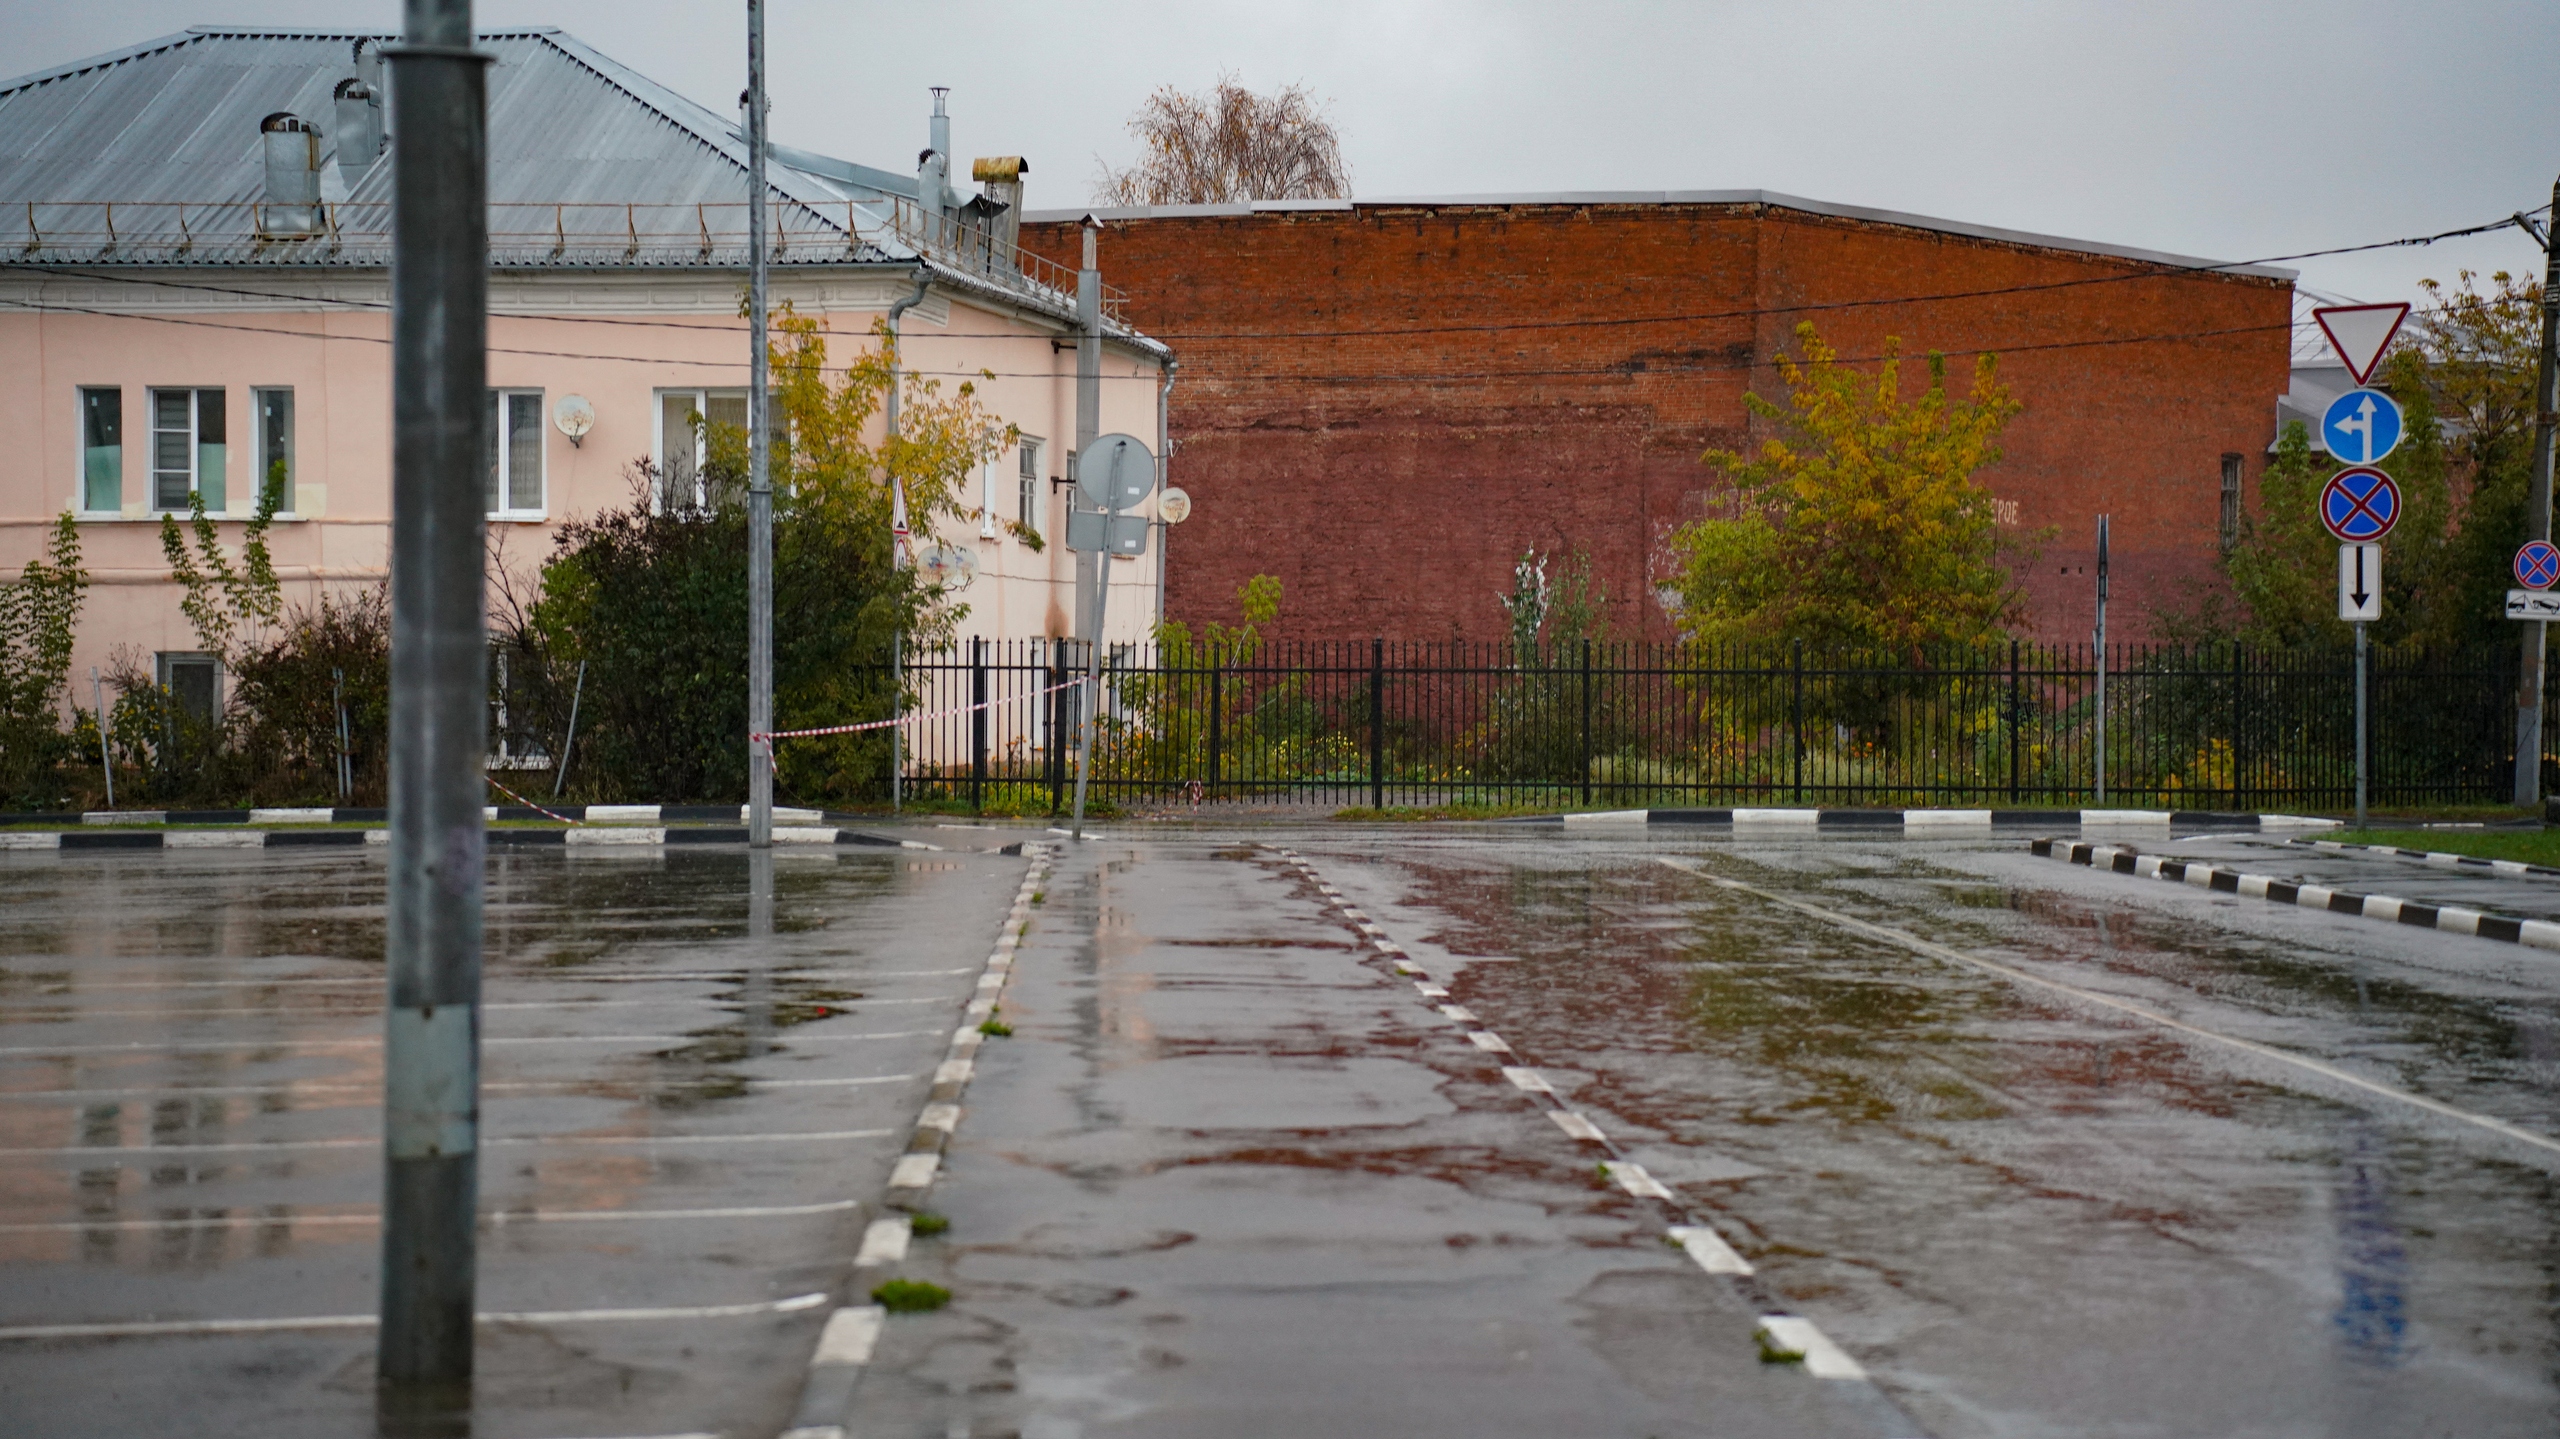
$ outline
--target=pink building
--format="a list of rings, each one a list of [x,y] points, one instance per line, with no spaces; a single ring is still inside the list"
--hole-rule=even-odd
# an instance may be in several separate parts
[[[20,442],[0,455],[0,574],[15,575],[65,509],[76,514],[91,582],[74,660],[75,688],[116,649],[152,656],[165,683],[208,702],[220,679],[200,657],[159,544],[159,520],[200,491],[234,550],[264,474],[282,470],[285,498],[269,539],[288,602],[383,579],[389,550],[389,168],[382,35],[201,28],[0,85],[0,348],[0,421]],[[697,460],[691,413],[743,423],[748,350],[739,311],[746,261],[746,153],[740,127],[554,30],[489,33],[492,450],[488,515],[509,565],[531,571],[564,520],[629,502],[632,463],[645,458],[679,485]],[[952,190],[948,121],[936,113],[919,170],[897,174],[777,146],[770,163],[773,297],[827,323],[841,363],[899,301],[904,365],[954,386],[964,377],[1025,439],[965,481],[973,514],[935,539],[976,559],[962,635],[1022,640],[1071,634],[1076,557],[1064,547],[1067,460],[1075,441],[1075,276],[1011,249],[1022,183],[1002,164],[980,197]],[[1107,300],[1100,427],[1159,443],[1168,351],[1116,321]],[[1155,525],[1146,558],[1105,564],[1113,580],[1107,639],[1135,641],[1160,612],[1163,528]],[[1002,522],[1021,521],[1048,541],[1036,552]]]

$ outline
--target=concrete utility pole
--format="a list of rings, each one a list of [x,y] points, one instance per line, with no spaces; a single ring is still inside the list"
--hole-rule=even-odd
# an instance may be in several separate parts
[[[2543,324],[2536,392],[2537,418],[2526,515],[2528,540],[2550,540],[2552,524],[2555,425],[2560,423],[2560,251],[2546,241],[2546,276],[2543,291]],[[2540,804],[2540,773],[2546,622],[2525,621],[2520,672],[2514,801],[2521,808]],[[2552,231],[2560,231],[2560,180],[2555,180]]]
[[[1078,277],[1078,320],[1076,412],[1076,452],[1081,458],[1099,435],[1099,391],[1101,348],[1101,315],[1098,258],[1099,221],[1088,215],[1082,229],[1082,262]],[[1109,555],[1094,551],[1079,551],[1077,557],[1077,630],[1083,639],[1100,643],[1095,615],[1097,584],[1107,583]],[[1071,485],[1068,503],[1075,505],[1076,492]]]
[[[767,290],[766,121],[763,0],[746,0],[748,23],[747,139],[749,150],[749,314],[752,345],[749,380],[749,719],[749,844],[762,849],[772,844],[773,753],[773,501],[770,470],[770,415]]]
[[[487,677],[483,582],[486,437],[487,220],[486,55],[475,52],[470,0],[407,0],[403,43],[390,49],[394,130],[392,621],[385,1041],[385,1156],[377,1374],[388,1398],[465,1397],[472,1372],[475,1301],[479,1020],[482,947]]]

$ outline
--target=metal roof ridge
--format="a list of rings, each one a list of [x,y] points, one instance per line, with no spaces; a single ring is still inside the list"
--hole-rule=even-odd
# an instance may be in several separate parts
[[[0,83],[0,97],[24,88],[70,78],[85,72],[127,62],[159,51],[197,42],[203,36],[200,29],[191,28],[92,55],[75,61],[62,63],[25,73]]]
[[[1242,216],[1280,210],[1479,206],[1609,204],[1745,204],[1896,225],[2006,243],[2107,256],[2201,273],[2293,280],[2300,272],[2283,266],[2222,261],[2100,241],[2092,241],[1872,207],[1817,200],[1774,191],[1749,190],[1521,192],[1355,197],[1339,202],[1236,202],[1214,205],[1131,206],[1025,211],[1025,223],[1073,222],[1089,213],[1103,220]]]

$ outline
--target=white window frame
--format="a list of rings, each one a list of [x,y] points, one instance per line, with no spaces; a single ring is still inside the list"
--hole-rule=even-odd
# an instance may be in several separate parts
[[[487,510],[487,519],[521,522],[547,519],[548,488],[547,483],[548,429],[543,402],[546,392],[540,388],[491,386],[488,393],[494,397],[497,429],[494,436],[497,471],[497,504]],[[537,503],[529,508],[513,504],[516,489],[510,416],[515,407],[510,401],[519,397],[531,397],[534,401],[532,424],[536,432],[535,449]]]
[[[746,400],[750,394],[745,386],[720,386],[698,387],[672,386],[653,389],[651,400],[652,463],[660,478],[658,492],[652,495],[653,511],[665,512],[665,488],[672,439],[666,423],[666,401],[677,398],[689,399],[696,413],[708,418],[712,398]],[[707,500],[700,473],[705,457],[703,432],[691,431],[686,438],[692,447],[693,502],[698,508]],[[788,420],[781,410],[777,391],[769,401],[768,422],[779,438],[788,434]]]
[[[188,494],[201,494],[205,475],[205,442],[201,435],[206,394],[221,395],[218,404],[223,416],[223,455],[220,466],[223,489],[221,503],[205,505],[208,517],[229,514],[231,498],[228,483],[228,387],[207,385],[154,385],[145,387],[145,469],[147,514],[186,516],[193,508],[184,500],[174,506],[161,504],[159,452],[160,435],[179,431],[164,431],[159,422],[159,400],[166,394],[186,395],[185,453]]]

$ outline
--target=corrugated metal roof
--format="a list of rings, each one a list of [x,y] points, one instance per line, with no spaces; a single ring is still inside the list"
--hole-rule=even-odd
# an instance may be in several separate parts
[[[1025,212],[1024,223],[1074,222],[1089,214],[1104,220],[1244,216],[1267,213],[1420,208],[1695,205],[1756,206],[1874,222],[2033,247],[2089,253],[2214,273],[2292,280],[2299,272],[2278,266],[2227,263],[2127,246],[2008,229],[1870,207],[1846,205],[1762,190],[1699,190],[1454,194],[1123,207],[1100,206]]]

